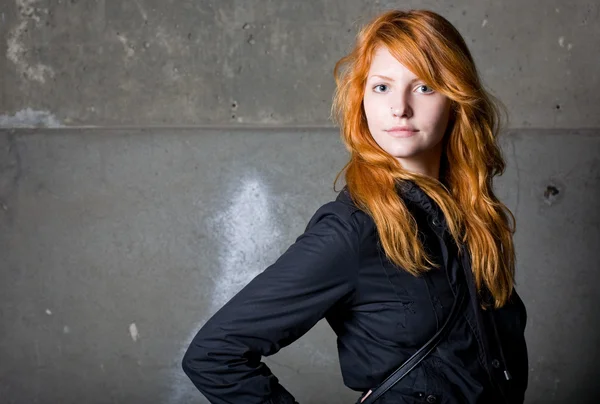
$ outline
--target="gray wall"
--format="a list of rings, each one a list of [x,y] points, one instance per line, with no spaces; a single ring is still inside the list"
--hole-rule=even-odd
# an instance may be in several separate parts
[[[14,127],[18,122],[33,123],[40,120],[50,125],[80,126],[231,125],[310,125],[329,126],[328,115],[333,87],[332,71],[334,63],[350,47],[358,26],[383,9],[396,7],[433,9],[448,18],[463,34],[475,58],[484,81],[509,107],[513,126],[521,128],[600,128],[600,100],[598,67],[600,50],[600,7],[598,2],[586,0],[424,1],[372,1],[350,0],[290,1],[256,0],[169,1],[143,0],[115,1],[95,0],[2,0],[0,33],[7,39],[0,43],[0,73],[3,79],[0,94],[0,121]]]
[[[501,140],[509,168],[496,184],[498,195],[517,216],[517,286],[529,310],[530,387],[526,403],[598,402],[599,325],[597,284],[600,279],[600,153],[600,77],[600,8],[596,2],[574,1],[435,2],[291,1],[66,1],[4,0],[0,5],[0,142],[0,403],[170,403],[205,402],[180,370],[179,361],[193,334],[214,311],[293,242],[317,207],[335,197],[330,185],[347,156],[328,117],[333,88],[332,65],[349,48],[357,27],[378,11],[392,7],[430,8],[449,18],[466,37],[487,87],[505,102],[511,115],[511,128]],[[322,321],[300,340],[265,361],[301,403],[349,403],[358,397],[343,386],[337,361],[334,335]]]

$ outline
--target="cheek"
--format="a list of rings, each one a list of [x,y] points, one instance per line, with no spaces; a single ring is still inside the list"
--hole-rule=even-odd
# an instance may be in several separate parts
[[[381,112],[380,108],[378,108],[376,104],[373,100],[366,96],[363,101],[363,106],[368,125],[371,130],[377,128],[381,119],[379,115]]]
[[[418,116],[417,121],[419,122],[423,129],[428,131],[432,134],[436,134],[439,132],[443,133],[448,121],[448,109],[445,103],[441,102],[428,102],[417,106],[417,107],[421,107],[416,111]]]
[[[431,112],[434,117],[438,127],[444,128],[447,124],[449,118],[450,104],[447,102],[441,102],[433,108],[435,110]]]
[[[437,130],[443,133],[445,131],[448,124],[449,118],[449,109],[447,108],[443,108],[437,116]]]

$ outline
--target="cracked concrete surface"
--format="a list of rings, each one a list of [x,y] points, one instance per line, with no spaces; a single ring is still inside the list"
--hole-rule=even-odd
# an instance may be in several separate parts
[[[379,11],[393,7],[429,8],[447,17],[461,31],[476,60],[484,82],[509,108],[512,128],[595,128],[600,126],[600,117],[596,107],[600,102],[598,63],[600,28],[600,3],[581,0],[571,1],[567,8],[561,0],[482,2],[467,1],[443,2],[428,0],[406,2],[402,5],[388,1],[239,2],[213,0],[172,4],[150,0],[122,2],[92,1],[7,0],[0,9],[6,39],[0,73],[5,79],[0,100],[0,115],[10,116],[26,108],[49,112],[66,126],[178,126],[201,125],[239,126],[254,125],[331,127],[329,108],[334,84],[332,74],[334,64],[351,45],[358,27]],[[235,113],[229,108],[233,99],[238,104]]]

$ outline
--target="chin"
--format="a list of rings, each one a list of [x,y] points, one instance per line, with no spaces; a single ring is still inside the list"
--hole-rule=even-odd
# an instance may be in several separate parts
[[[412,157],[418,153],[414,153],[416,152],[405,150],[399,150],[395,149],[397,150],[386,150],[389,154],[396,158],[408,158]]]

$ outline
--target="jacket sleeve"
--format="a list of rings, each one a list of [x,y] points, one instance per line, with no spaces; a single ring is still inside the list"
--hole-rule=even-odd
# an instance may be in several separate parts
[[[358,236],[355,225],[350,215],[340,216],[324,205],[312,218],[305,231],[276,262],[259,274],[207,321],[194,338],[184,356],[182,364],[185,373],[212,404],[238,403],[257,404],[295,403],[293,396],[279,384],[278,380],[261,360],[262,356],[272,355],[302,336],[320,320],[330,308],[352,295],[358,272]]]
[[[528,350],[525,335],[525,331],[527,320],[527,313],[525,305],[515,289],[510,299],[510,303],[496,311],[496,317],[498,324],[498,329],[506,362],[506,366],[510,372],[512,379],[507,382],[502,376],[500,378],[510,403],[523,403],[528,385],[528,373],[529,369]]]

